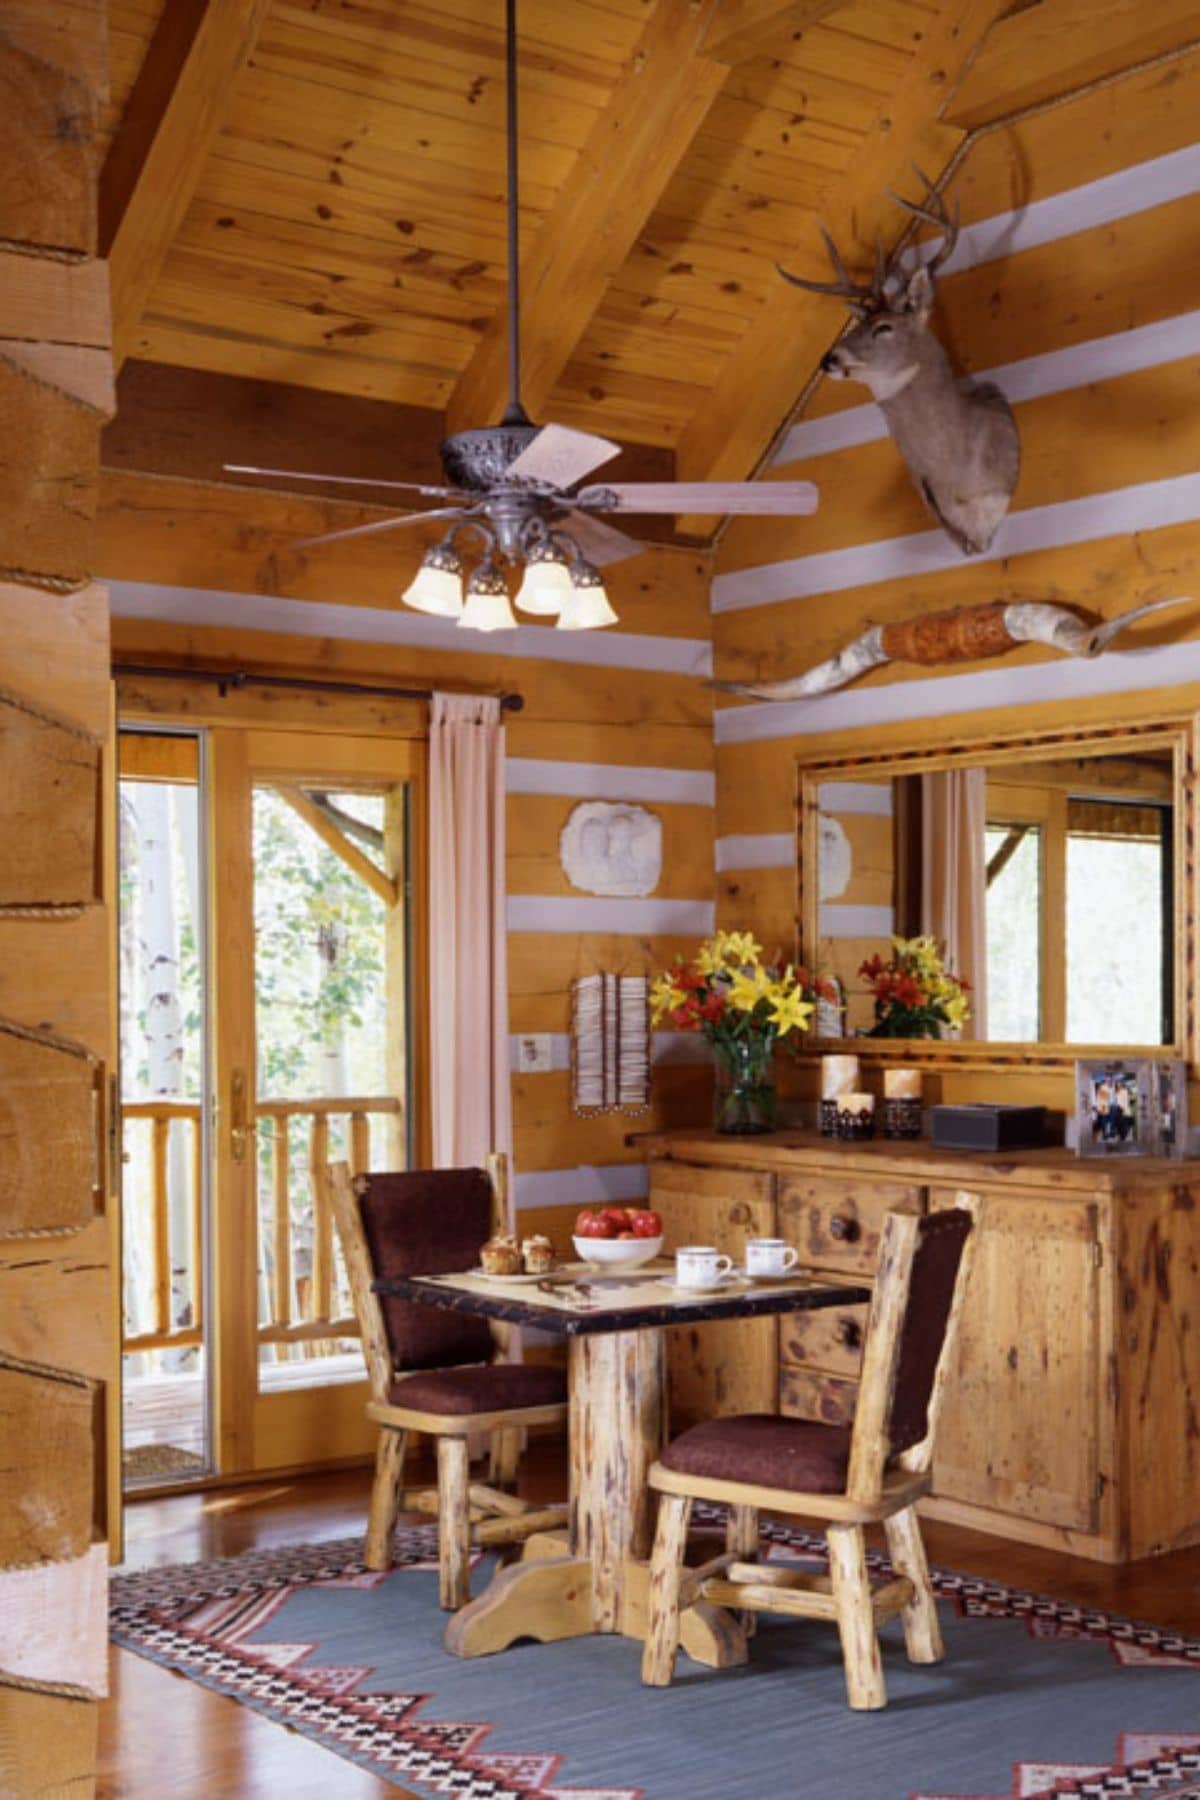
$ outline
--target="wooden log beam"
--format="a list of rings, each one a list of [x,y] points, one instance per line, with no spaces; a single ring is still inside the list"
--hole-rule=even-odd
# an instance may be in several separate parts
[[[845,0],[724,0],[711,20],[702,46],[705,57],[731,67],[768,52],[787,37],[795,37],[836,10]]]
[[[911,159],[940,172],[963,140],[962,131],[938,123],[941,110],[1001,6],[1003,0],[946,0],[917,53],[904,84],[883,103],[872,130],[830,196],[824,217],[845,256],[869,262],[878,230],[887,242],[894,238],[902,217],[887,189],[903,182]],[[680,480],[743,479],[755,472],[798,393],[838,331],[845,312],[840,301],[806,293],[781,280],[772,289],[755,324],[726,363],[704,406],[684,431],[677,449],[677,473]],[[824,271],[826,258],[815,213],[801,241],[781,248],[781,260],[796,271]]]
[[[286,784],[272,783],[274,791],[332,852],[389,907],[394,906],[397,898],[396,884],[374,863],[358,847],[303,790]]]
[[[269,0],[185,0],[185,4],[166,6],[100,178],[101,235],[110,261],[113,304],[113,357],[117,370],[131,351],[147,302],[196,190],[207,154],[220,128],[235,80],[251,55],[269,7]]]
[[[608,105],[594,125],[521,268],[523,330],[522,399],[533,416],[539,415],[584,333],[610,281],[624,261],[724,83],[728,68],[699,53],[715,7],[687,0],[659,0]],[[446,419],[451,432],[492,423],[500,416],[507,394],[506,318],[503,311],[493,319],[451,396]]]

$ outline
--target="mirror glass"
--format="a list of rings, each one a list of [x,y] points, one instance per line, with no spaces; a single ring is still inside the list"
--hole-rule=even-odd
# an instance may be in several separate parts
[[[1122,748],[1121,754],[1079,754],[958,764],[954,768],[868,779],[815,779],[819,860],[818,968],[840,982],[846,1021],[840,1033],[835,1013],[824,1013],[822,1036],[870,1033],[876,1010],[860,965],[872,957],[890,958],[893,936],[931,935],[947,948],[946,966],[970,982],[973,1017],[960,1034],[967,1041],[1163,1047],[1176,1041],[1176,754],[1162,739]]]

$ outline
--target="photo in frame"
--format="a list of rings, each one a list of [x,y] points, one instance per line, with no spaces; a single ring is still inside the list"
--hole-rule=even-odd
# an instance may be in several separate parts
[[[1145,1156],[1157,1154],[1160,1140],[1154,1071],[1155,1065],[1148,1061],[1084,1060],[1076,1061],[1076,1092],[1077,1154],[1081,1156]]]
[[[1188,1133],[1187,1064],[1182,1059],[1152,1063],[1152,1079],[1155,1107],[1156,1153],[1165,1156],[1182,1156],[1188,1152]]]

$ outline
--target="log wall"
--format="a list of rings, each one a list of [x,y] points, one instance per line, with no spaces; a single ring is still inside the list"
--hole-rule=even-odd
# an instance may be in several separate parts
[[[940,285],[934,327],[963,373],[994,376],[1012,401],[1022,439],[1022,472],[1009,515],[987,556],[964,559],[929,517],[864,387],[821,380],[779,445],[769,474],[817,481],[822,503],[812,519],[733,522],[719,544],[713,590],[715,672],[728,679],[780,679],[824,660],[868,626],[989,600],[1048,599],[1105,618],[1153,597],[1200,592],[1200,486],[1195,397],[1200,374],[1200,319],[1192,264],[1180,247],[1194,242],[1198,212],[1200,52],[1170,53],[1059,103],[1019,86],[1046,59],[1038,49],[1039,10],[1007,20],[999,50],[985,50],[950,115],[979,129],[949,190],[960,198],[965,242]],[[768,944],[792,943],[795,925],[795,796],[797,760],[1023,731],[1187,712],[1200,704],[1200,604],[1136,628],[1107,656],[1085,666],[1033,645],[998,660],[938,669],[892,665],[839,693],[794,705],[722,704],[716,719],[719,922],[751,928]],[[995,1097],[999,1080],[1011,1095],[1071,1107],[1070,1079],[989,1074],[945,1078],[944,1098]],[[845,314],[829,300],[830,343]],[[1029,115],[1011,116],[1027,98],[1038,103]]]
[[[94,1791],[96,1705],[105,1684],[106,1473],[114,1372],[108,1173],[103,1146],[109,1034],[109,979],[102,807],[109,714],[107,601],[91,575],[101,425],[112,409],[107,280],[95,253],[95,124],[106,84],[105,0],[8,0],[0,33],[0,242],[0,925],[0,1440],[5,1445],[0,1540],[0,1792],[17,1797],[52,1794],[80,1800]]]

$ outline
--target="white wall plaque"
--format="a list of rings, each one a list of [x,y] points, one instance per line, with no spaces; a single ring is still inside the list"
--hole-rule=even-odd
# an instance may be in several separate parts
[[[848,836],[840,822],[825,813],[819,817],[819,899],[832,900],[846,892],[852,872],[852,847]]]
[[[662,823],[659,816],[634,803],[584,802],[573,809],[560,836],[560,861],[570,883],[581,891],[597,895],[634,897],[651,894],[658,885],[662,866]]]

